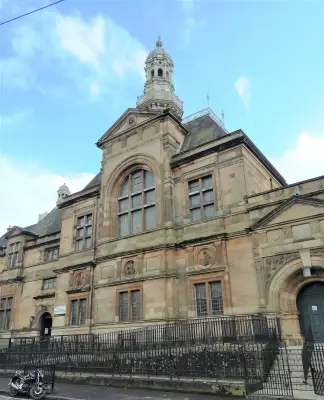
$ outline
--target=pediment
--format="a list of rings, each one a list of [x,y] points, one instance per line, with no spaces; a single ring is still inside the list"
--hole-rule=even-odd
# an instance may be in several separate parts
[[[99,140],[97,143],[97,146],[100,147],[108,140],[112,139],[112,138],[120,135],[121,133],[129,131],[137,127],[160,114],[160,111],[146,111],[130,108],[129,108],[122,115],[105,133]]]
[[[23,228],[16,226],[14,226],[6,233],[5,238],[8,239],[12,237],[23,235],[34,236],[38,236],[33,233],[28,231],[27,231]]]
[[[295,196],[285,201],[278,206],[252,225],[252,229],[258,229],[278,224],[285,223],[291,221],[309,218],[319,215],[324,214],[324,200],[314,198],[306,197],[301,197]]]

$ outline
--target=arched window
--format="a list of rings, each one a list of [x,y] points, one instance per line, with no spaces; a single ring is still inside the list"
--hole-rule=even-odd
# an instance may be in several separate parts
[[[154,74],[154,69],[152,69],[151,72],[151,77],[153,80]]]
[[[118,220],[119,224],[119,236],[125,236],[155,229],[156,225],[156,220],[155,216],[156,212],[155,203],[155,188],[154,179],[151,173],[145,170],[137,170],[129,175],[124,182],[118,199],[119,207]]]
[[[158,75],[159,77],[163,77],[163,71],[160,67],[158,70]]]

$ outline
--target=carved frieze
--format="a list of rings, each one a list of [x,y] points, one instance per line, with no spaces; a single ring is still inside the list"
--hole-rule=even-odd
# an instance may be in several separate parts
[[[74,272],[72,276],[72,280],[71,285],[73,289],[80,289],[88,285],[89,285],[89,279],[90,277],[88,269],[84,269],[75,271]]]
[[[291,261],[299,257],[299,253],[295,252],[294,253],[284,254],[268,257],[263,260],[264,270],[265,283],[267,286],[271,278],[282,266]]]
[[[14,294],[15,288],[13,285],[2,285],[4,286],[0,286],[0,295],[3,296],[12,296]]]

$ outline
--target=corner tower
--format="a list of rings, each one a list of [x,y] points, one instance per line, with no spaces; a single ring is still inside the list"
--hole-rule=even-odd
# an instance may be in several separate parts
[[[175,94],[174,86],[172,82],[173,70],[174,65],[172,59],[163,47],[163,44],[159,37],[156,43],[156,48],[149,53],[145,62],[146,81],[144,87],[144,93],[142,96],[138,97],[136,105],[138,109],[155,110],[163,110],[168,108],[172,110],[178,117],[182,118],[183,112],[183,103]]]

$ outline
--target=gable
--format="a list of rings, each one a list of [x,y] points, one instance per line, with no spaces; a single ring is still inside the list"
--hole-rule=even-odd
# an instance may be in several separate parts
[[[252,225],[252,229],[256,229],[274,225],[279,224],[287,223],[291,221],[306,219],[318,216],[324,214],[324,200],[317,199],[313,198],[299,198],[298,196],[294,196],[294,197],[284,202],[280,205],[271,211],[258,221]]]
[[[106,141],[118,136],[124,132],[130,131],[134,129],[138,126],[149,120],[154,118],[162,112],[158,111],[146,111],[135,109],[128,109],[105,133],[99,140],[97,143],[97,147],[101,147]]]
[[[15,236],[21,235],[23,233],[23,229],[22,229],[18,227],[14,227],[5,235],[7,239],[8,239]]]

